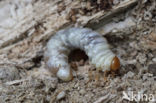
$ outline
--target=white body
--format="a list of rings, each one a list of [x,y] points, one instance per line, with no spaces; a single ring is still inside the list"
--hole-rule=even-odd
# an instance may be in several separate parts
[[[64,81],[69,81],[67,80],[71,79],[70,74],[71,69],[68,63],[68,55],[72,49],[79,48],[85,51],[85,52],[88,56],[90,61],[96,68],[100,70],[105,71],[110,69],[111,62],[115,56],[109,48],[109,46],[106,40],[106,39],[96,32],[92,31],[91,29],[85,28],[70,28],[68,29],[60,30],[60,31],[55,34],[57,35],[52,36],[50,40],[47,45],[47,49],[45,53],[45,57],[48,58],[47,65],[50,69],[58,68],[57,75],[58,77]]]

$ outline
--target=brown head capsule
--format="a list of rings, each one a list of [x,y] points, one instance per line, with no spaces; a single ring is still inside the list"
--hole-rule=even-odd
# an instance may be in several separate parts
[[[113,71],[117,71],[118,70],[120,66],[120,62],[117,56],[115,56],[112,61],[111,64],[110,69]]]

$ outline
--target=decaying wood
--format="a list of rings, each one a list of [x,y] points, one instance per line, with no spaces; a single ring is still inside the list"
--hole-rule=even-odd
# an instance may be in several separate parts
[[[59,2],[52,2],[51,4],[47,5],[44,3],[40,3],[39,1],[34,7],[35,12],[27,16],[16,25],[15,27],[4,33],[1,36],[0,48],[3,48],[14,44],[28,37],[33,36],[29,33],[34,30],[34,32],[36,32],[35,29],[36,26],[43,25],[44,23],[44,28],[46,28],[43,33],[38,34],[39,41],[44,39],[45,40],[51,36],[56,31],[61,28],[68,27],[66,26],[71,26],[71,22],[65,18],[68,14],[59,15],[55,12],[58,11],[57,5],[55,5]],[[111,16],[115,15],[118,12],[124,11],[125,10],[135,4],[136,4],[137,0],[130,0],[125,2],[124,2],[112,8],[112,10],[108,11],[109,12],[103,11],[98,12],[94,15],[90,16],[82,16],[77,19],[81,26],[88,26],[95,29],[99,24],[95,26],[95,23],[98,21],[108,21],[110,17]],[[70,9],[76,6],[76,7],[80,5],[78,1],[74,1],[76,2],[71,3],[73,2],[68,3],[67,7]],[[45,23],[43,22],[47,20],[48,22]],[[35,33],[31,33],[34,34],[36,34]]]

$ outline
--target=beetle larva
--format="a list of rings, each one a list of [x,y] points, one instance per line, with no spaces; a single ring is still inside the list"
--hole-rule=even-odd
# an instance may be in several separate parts
[[[85,28],[70,28],[68,29],[60,30],[53,36],[51,38],[47,44],[47,49],[45,53],[46,63],[46,64],[50,71],[56,74],[58,78],[64,81],[68,81],[72,79],[73,75],[72,76],[72,71],[68,63],[68,56],[71,50],[78,48],[85,51],[89,58],[89,60],[98,70],[107,71],[111,70],[114,71],[118,70],[119,66],[120,68],[120,63],[118,58],[115,55],[109,48],[109,46],[106,39],[96,32],[92,31],[91,29]]]

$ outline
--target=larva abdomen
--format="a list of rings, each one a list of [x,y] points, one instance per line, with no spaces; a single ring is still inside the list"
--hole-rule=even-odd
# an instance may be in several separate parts
[[[109,46],[106,39],[96,32],[92,31],[91,29],[85,28],[70,28],[68,29],[60,30],[53,36],[51,38],[47,44],[47,49],[45,53],[45,58],[47,58],[47,59],[46,63],[50,71],[55,72],[60,79],[64,81],[68,81],[72,79],[72,71],[68,63],[68,56],[71,50],[78,48],[84,50],[88,56],[91,63],[95,65],[96,68],[103,71],[110,70],[116,71],[119,68],[120,64],[119,60],[115,55],[109,48]]]

